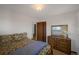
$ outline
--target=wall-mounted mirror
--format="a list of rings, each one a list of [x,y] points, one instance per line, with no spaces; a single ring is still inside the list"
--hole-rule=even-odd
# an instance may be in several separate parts
[[[51,35],[59,37],[60,36],[64,37],[62,38],[66,37],[64,38],[68,37],[68,25],[52,25],[51,28]]]

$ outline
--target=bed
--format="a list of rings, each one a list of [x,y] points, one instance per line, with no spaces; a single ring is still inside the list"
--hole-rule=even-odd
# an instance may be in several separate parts
[[[19,33],[21,34],[16,34],[2,35],[0,37],[0,54],[3,55],[47,55],[51,53],[51,49],[49,45],[45,42],[39,41],[31,40],[27,38],[26,33]]]

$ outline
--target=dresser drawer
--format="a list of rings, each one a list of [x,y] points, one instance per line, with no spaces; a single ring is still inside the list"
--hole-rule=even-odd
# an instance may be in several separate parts
[[[70,43],[64,42],[58,42],[62,45],[68,45]]]

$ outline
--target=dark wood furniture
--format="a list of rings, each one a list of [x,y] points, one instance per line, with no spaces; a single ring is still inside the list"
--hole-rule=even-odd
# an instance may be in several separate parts
[[[37,31],[36,29],[37,33],[37,40],[46,42],[46,22],[38,22],[37,25]]]
[[[71,54],[71,40],[68,38],[58,38],[50,36],[48,36],[48,43],[54,48],[52,49],[56,49],[63,52],[67,54]]]

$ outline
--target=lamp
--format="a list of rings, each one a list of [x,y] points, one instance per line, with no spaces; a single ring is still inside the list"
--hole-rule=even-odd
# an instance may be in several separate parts
[[[34,4],[33,7],[35,9],[38,11],[41,11],[44,7],[44,5],[42,4]]]

